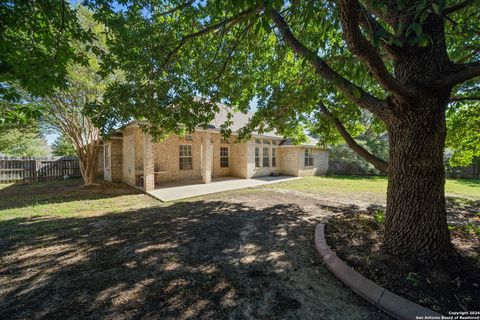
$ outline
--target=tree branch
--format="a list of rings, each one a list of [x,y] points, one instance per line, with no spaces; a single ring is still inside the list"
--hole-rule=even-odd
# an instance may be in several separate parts
[[[222,27],[227,25],[231,26],[239,22],[245,18],[257,12],[259,10],[256,8],[250,8],[236,15],[198,31],[187,35],[181,38],[177,45],[173,50],[168,53],[166,58],[164,62],[160,68],[161,69],[168,64],[178,51],[190,40],[218,30]]]
[[[444,16],[460,10],[461,10],[465,8],[471,4],[472,4],[477,0],[466,0],[459,3],[445,8],[442,12],[442,13]]]
[[[188,0],[190,1],[185,1],[185,2],[180,4],[169,10],[164,11],[158,14],[158,15],[163,16],[171,14],[184,8],[189,6],[195,2],[195,0]]]
[[[468,101],[480,101],[480,96],[474,96],[470,97],[452,97],[449,101],[449,102],[453,102]]]
[[[339,0],[340,19],[347,44],[351,52],[359,58],[368,68],[372,73],[373,77],[377,80],[382,87],[394,94],[402,96],[412,96],[416,91],[407,88],[390,74],[377,50],[363,35],[359,27],[360,14],[361,9],[357,0]]]
[[[456,85],[480,76],[480,60],[475,62],[468,63],[462,64],[454,64],[449,68],[447,68],[446,72],[441,76],[439,78],[434,84],[437,87],[447,87]]]
[[[343,125],[338,118],[337,118],[328,110],[324,104],[320,102],[320,110],[325,117],[334,124],[335,127],[350,148],[361,157],[371,164],[378,170],[384,173],[388,173],[388,162],[381,159],[372,154],[365,149],[356,142]]]
[[[366,92],[361,88],[344,78],[330,67],[327,63],[314,52],[301,43],[293,34],[289,26],[281,15],[273,8],[266,12],[273,21],[286,44],[296,53],[307,60],[315,69],[316,73],[326,80],[331,82],[338,90],[344,93],[346,97],[363,108],[371,112],[382,119],[386,119],[390,112],[389,108],[385,101],[377,98]]]

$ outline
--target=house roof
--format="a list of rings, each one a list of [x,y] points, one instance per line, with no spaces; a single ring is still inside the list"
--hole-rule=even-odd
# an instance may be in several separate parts
[[[311,136],[307,135],[308,140],[306,143],[298,145],[293,144],[291,139],[287,138],[287,139],[273,131],[260,133],[255,131],[251,133],[253,137],[261,137],[276,138],[283,139],[279,146],[306,146],[313,147],[317,146],[319,141]],[[219,131],[222,124],[229,120],[228,119],[229,108],[225,105],[219,103],[219,112],[215,114],[214,118],[209,124],[207,128],[208,129]],[[233,133],[237,133],[240,129],[247,125],[253,116],[253,112],[243,113],[238,111],[233,114],[232,119],[232,123],[230,127]],[[127,126],[139,123],[137,121],[133,121],[117,130],[120,131]]]
[[[250,120],[253,116],[252,112],[245,113],[239,112],[234,112],[232,119],[232,124],[230,128],[234,133],[239,131],[243,127],[247,125]],[[215,129],[219,129],[222,124],[228,120],[228,107],[224,105],[219,105],[219,112],[215,116],[215,118],[208,124]],[[294,146],[291,139],[286,139],[282,136],[273,131],[260,133],[254,131],[252,134],[255,137],[264,137],[279,138],[284,139],[280,145],[281,146]],[[308,141],[300,146],[317,146],[319,142],[318,140],[308,135],[307,134]]]

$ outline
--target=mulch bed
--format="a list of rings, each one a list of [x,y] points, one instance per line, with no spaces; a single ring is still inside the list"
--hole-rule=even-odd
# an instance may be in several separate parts
[[[473,226],[477,227],[480,222],[479,217],[473,217],[474,222],[463,226],[458,225],[450,228],[454,245],[464,260],[462,264],[462,271],[451,273],[408,271],[394,268],[387,259],[383,260],[380,249],[384,227],[382,213],[363,212],[353,214],[336,216],[329,220],[326,227],[326,238],[328,244],[336,254],[350,266],[363,275],[385,288],[409,300],[441,313],[448,315],[448,311],[471,311],[478,310],[480,306],[480,236]]]

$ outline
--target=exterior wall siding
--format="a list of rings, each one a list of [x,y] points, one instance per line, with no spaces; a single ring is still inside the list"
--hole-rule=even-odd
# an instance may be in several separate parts
[[[304,147],[284,147],[271,144],[257,144],[254,139],[247,142],[235,143],[232,136],[230,143],[221,143],[221,133],[210,132],[213,153],[212,177],[232,176],[242,178],[248,178],[280,174],[295,176],[304,176],[325,174],[328,167],[328,151],[321,149],[313,149],[314,167],[304,167]],[[162,141],[153,144],[155,180],[156,184],[177,180],[200,180],[202,176],[202,161],[203,140],[207,132],[197,131],[191,134],[192,141],[173,135]],[[120,178],[123,182],[132,185],[138,184],[138,177],[143,175],[143,135],[140,129],[134,125],[123,129],[123,142],[120,149],[123,156],[119,158],[121,163]],[[191,145],[192,155],[192,169],[180,170],[179,159],[179,145]],[[229,167],[222,168],[220,162],[220,147],[227,147],[229,151]],[[269,148],[269,166],[263,166],[263,147]],[[255,167],[255,147],[259,147],[260,155],[260,167]],[[276,148],[276,167],[271,166],[272,148]],[[107,169],[104,174],[107,176]]]
[[[301,148],[293,147],[282,147],[284,148],[280,148],[280,156],[282,165],[280,170],[281,174],[285,175],[298,176],[298,157],[299,149]]]
[[[123,138],[122,151],[123,155],[122,160],[122,181],[130,185],[134,186],[136,182],[135,180],[136,160],[136,150],[137,144],[135,131],[139,129],[134,127],[130,127],[125,129],[123,133]]]

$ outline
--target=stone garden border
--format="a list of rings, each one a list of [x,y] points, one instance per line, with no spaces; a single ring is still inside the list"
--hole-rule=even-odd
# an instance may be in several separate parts
[[[427,308],[421,306],[397,295],[366,278],[350,267],[335,254],[329,247],[325,238],[325,223],[321,223],[316,226],[315,235],[315,245],[317,250],[323,258],[325,264],[332,273],[355,292],[388,314],[397,319],[404,320],[418,319],[417,316],[420,317],[434,319],[441,319],[442,315]]]

